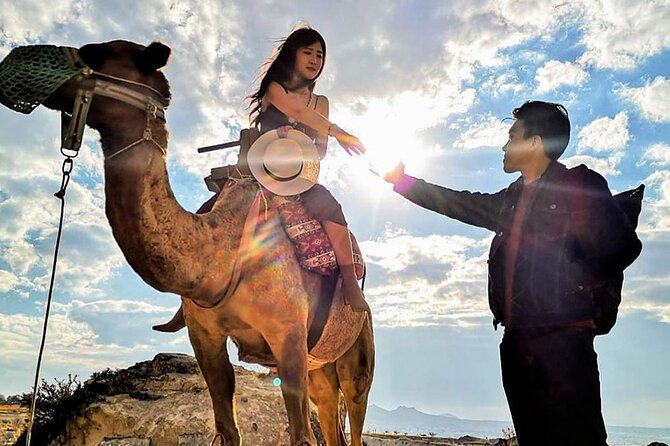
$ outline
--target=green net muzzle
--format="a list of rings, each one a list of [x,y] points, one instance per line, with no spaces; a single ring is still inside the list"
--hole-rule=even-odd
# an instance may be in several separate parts
[[[88,69],[78,56],[77,48],[61,47],[50,45],[34,45],[14,48],[0,64],[0,103],[15,111],[28,114],[41,104],[62,85],[73,77]]]

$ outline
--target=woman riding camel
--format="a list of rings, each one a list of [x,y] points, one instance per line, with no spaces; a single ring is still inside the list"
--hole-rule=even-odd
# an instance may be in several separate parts
[[[322,159],[326,154],[328,137],[334,137],[349,155],[365,153],[365,149],[360,140],[329,121],[329,102],[327,97],[314,93],[315,84],[323,69],[326,57],[326,45],[322,36],[313,29],[307,27],[294,30],[280,46],[276,57],[268,62],[269,66],[260,79],[260,86],[257,91],[249,96],[251,109],[250,116],[252,123],[260,128],[260,134],[276,129],[280,138],[285,138],[292,129],[302,131],[313,140]],[[343,281],[343,290],[345,301],[355,311],[370,311],[358,284],[355,272],[352,246],[346,221],[339,203],[325,187],[317,183],[300,195],[303,205],[310,216],[320,222],[331,242]]]

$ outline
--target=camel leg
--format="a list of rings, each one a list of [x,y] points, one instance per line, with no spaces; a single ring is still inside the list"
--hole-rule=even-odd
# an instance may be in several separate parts
[[[338,412],[339,406],[339,387],[335,365],[331,363],[319,369],[309,372],[309,394],[311,399],[317,406],[321,429],[327,446],[347,446],[346,440]]]
[[[230,362],[226,346],[227,337],[223,336],[217,337],[211,336],[203,330],[198,330],[199,327],[189,327],[189,337],[194,350],[197,361],[208,387],[213,406],[216,432],[221,438],[223,446],[239,446],[242,442],[236,423],[234,402],[235,380],[234,371]]]
[[[277,361],[277,370],[281,383],[281,389],[287,412],[289,424],[289,432],[292,446],[316,446],[316,439],[311,429],[309,418],[309,402],[307,386],[307,334],[305,330],[293,329],[279,340],[266,339]]]
[[[344,396],[348,411],[351,437],[351,446],[362,446],[362,435],[369,393],[372,383],[374,368],[374,345],[371,320],[367,317],[358,338],[352,347],[340,358],[336,362],[336,370],[339,383]]]

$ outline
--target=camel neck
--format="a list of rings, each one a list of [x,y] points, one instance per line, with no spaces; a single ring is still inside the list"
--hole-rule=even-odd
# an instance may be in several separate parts
[[[221,291],[217,285],[228,283],[233,273],[234,257],[242,230],[244,215],[233,208],[216,209],[208,214],[198,215],[187,211],[177,202],[169,184],[165,158],[150,142],[144,142],[126,153],[105,163],[106,212],[114,236],[130,265],[148,284],[160,291],[164,291],[194,298],[206,305],[217,300]]]

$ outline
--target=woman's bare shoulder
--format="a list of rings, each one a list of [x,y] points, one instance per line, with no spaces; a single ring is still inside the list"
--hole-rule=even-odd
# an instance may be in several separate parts
[[[329,111],[329,102],[328,98],[324,95],[319,95],[315,94],[315,98],[317,101],[316,110],[320,113],[326,117]]]
[[[277,94],[287,94],[288,92],[286,88],[281,84],[279,82],[272,80],[268,85],[267,91],[266,92],[266,96],[269,92],[270,95]]]
[[[315,97],[318,98],[319,103],[324,102],[322,103],[329,104],[329,100],[327,96],[323,95],[315,94]]]

